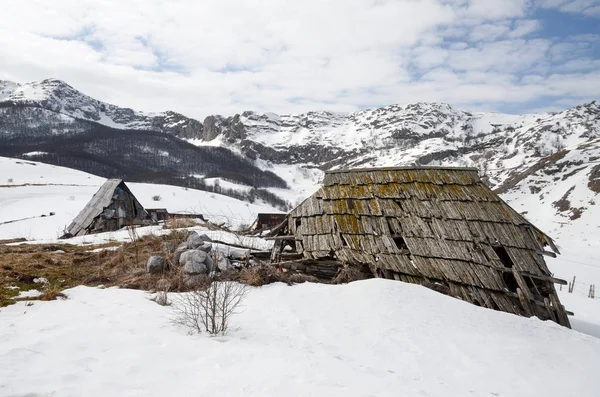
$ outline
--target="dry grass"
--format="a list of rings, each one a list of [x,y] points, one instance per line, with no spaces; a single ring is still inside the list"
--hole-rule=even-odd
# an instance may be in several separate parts
[[[182,218],[172,218],[167,220],[166,220],[163,226],[164,229],[176,229],[187,228],[197,226],[201,223],[199,219]]]
[[[64,299],[68,298],[67,297],[62,291],[60,287],[56,285],[49,285],[43,289],[42,294],[39,298],[39,300],[44,301],[48,301],[55,300],[59,298]]]
[[[109,244],[90,246],[79,246],[66,244],[46,245],[0,245],[0,307],[12,304],[19,292],[40,288],[40,284],[33,281],[37,278],[46,278],[48,282],[42,293],[41,300],[51,300],[66,296],[60,291],[80,285],[97,286],[101,285],[160,292],[164,294],[156,299],[167,305],[166,293],[188,291],[203,284],[203,277],[195,277],[196,284],[191,286],[183,268],[172,263],[173,250],[187,237],[187,232],[173,230],[170,234],[162,236],[144,236],[132,242],[122,244],[114,242]],[[252,286],[260,286],[277,282],[282,282],[289,285],[306,282],[324,282],[312,276],[289,271],[282,271],[276,267],[267,265],[261,265],[253,267],[223,272],[218,276],[218,280],[227,281],[235,281]],[[158,274],[150,274],[146,272],[146,260],[153,255],[161,256],[167,259],[168,269]],[[116,250],[104,250],[97,252],[89,252],[96,249],[118,247]],[[7,289],[15,286],[19,289]],[[208,276],[204,281],[209,282]]]
[[[172,253],[169,248],[185,239],[186,233],[175,231],[168,235],[162,236],[145,236],[132,243],[126,243],[116,250],[105,250],[98,252],[89,252],[94,249],[118,246],[118,242],[93,246],[78,246],[66,244],[54,245],[22,245],[14,246],[0,245],[0,307],[15,303],[13,298],[21,292],[40,287],[32,280],[42,277],[47,279],[51,287],[47,293],[48,299],[65,289],[80,285],[96,286],[100,285],[149,290],[154,290],[159,279],[168,278],[174,290],[179,290],[184,284],[184,274],[180,270],[153,275],[146,273],[145,264],[148,257],[152,255],[161,255],[169,261]],[[9,289],[5,287],[17,286],[20,289]]]

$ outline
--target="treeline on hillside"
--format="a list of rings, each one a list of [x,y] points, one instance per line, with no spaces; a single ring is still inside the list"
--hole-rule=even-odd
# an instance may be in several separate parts
[[[248,193],[229,189],[217,192],[250,201],[263,200],[282,209],[288,204],[277,196],[263,189],[271,187],[287,188],[287,183],[274,173],[261,170],[249,161],[223,147],[197,147],[170,135],[159,132],[134,130],[119,130],[88,121],[75,119],[35,107],[5,106],[0,106],[0,156],[19,157],[31,152],[45,152],[25,158],[79,170],[108,178],[118,178],[139,182],[162,183],[195,188],[215,192],[215,187],[205,185],[200,179],[191,176],[219,177],[253,187]]]
[[[84,171],[107,177],[119,177],[131,180],[142,179],[149,181],[160,174],[181,177],[197,174],[204,175],[224,176],[237,182],[259,188],[274,187],[287,188],[287,183],[272,172],[263,171],[247,160],[222,147],[198,147],[172,136],[160,132],[131,130],[118,130],[94,123],[79,120],[61,123],[60,117],[49,120],[45,111],[41,109],[21,108],[24,114],[15,114],[15,108],[7,110],[14,114],[4,114],[0,119],[0,154],[6,156],[19,156],[24,153],[38,151],[51,153],[39,160]],[[44,116],[42,120],[36,121],[25,116]],[[20,116],[22,123],[15,122],[15,116]]]

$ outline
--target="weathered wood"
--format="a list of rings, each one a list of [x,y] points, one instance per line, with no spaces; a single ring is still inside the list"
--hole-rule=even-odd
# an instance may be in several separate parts
[[[550,304],[550,300],[548,298],[544,298],[544,304],[546,308],[548,315],[551,320],[555,322],[558,322],[554,311]]]
[[[395,169],[327,171],[323,187],[291,212],[286,223],[272,240],[294,243],[297,252],[288,257],[278,246],[277,260],[285,262],[302,254],[303,259],[321,258],[325,261],[334,255],[341,262],[352,265],[367,264],[372,270],[379,268],[386,277],[414,283],[437,282],[449,286],[454,296],[495,309],[522,315],[536,315],[545,319],[550,317],[542,297],[551,295],[554,290],[554,283],[565,285],[565,281],[551,276],[542,256],[554,254],[545,250],[553,244],[550,238],[537,229],[493,192],[474,174],[456,169],[423,168]],[[513,273],[519,289],[515,292],[507,291],[506,273]],[[306,271],[308,265],[302,262],[289,266]],[[560,305],[554,309],[556,315],[567,315]],[[407,246],[401,246],[400,237]]]
[[[302,241],[302,238],[297,237],[293,235],[289,235],[291,236],[277,236],[267,237],[264,239],[269,240],[279,241],[282,240],[287,240]]]
[[[567,314],[564,309],[562,305],[559,301],[558,296],[554,293],[555,294],[551,294],[550,299],[552,304],[556,309],[557,317],[558,323],[569,328],[571,328],[569,320]]]
[[[557,254],[553,252],[549,251],[542,250],[540,253],[546,256],[552,257],[553,258],[557,258]]]
[[[287,253],[289,252],[282,252],[279,257],[285,260],[294,259],[302,259],[303,257],[303,255],[299,253],[294,252]]]
[[[531,307],[529,299],[521,288],[517,288],[517,294],[521,303],[522,306],[525,311],[525,312],[528,317],[533,316],[534,312]]]

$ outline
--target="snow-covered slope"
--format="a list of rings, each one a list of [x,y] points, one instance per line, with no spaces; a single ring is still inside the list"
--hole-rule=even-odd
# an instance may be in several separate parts
[[[596,373],[600,363],[600,340],[535,318],[529,319],[477,307],[418,286],[388,280],[374,279],[340,286],[305,283],[294,287],[278,284],[252,289],[244,303],[244,310],[232,319],[233,330],[225,337],[192,336],[172,323],[170,310],[153,302],[141,291],[79,287],[66,291],[70,299],[50,302],[37,302],[28,307],[22,302],[0,311],[0,395],[58,395],[66,397],[88,395],[133,396],[199,396],[219,394],[225,396],[418,396],[441,397],[488,396],[527,397],[594,396],[600,386]]]
[[[10,239],[23,237],[29,239],[55,239],[62,235],[65,228],[88,202],[106,179],[71,169],[34,162],[0,157],[0,239]],[[235,228],[252,223],[259,212],[278,212],[274,208],[261,203],[252,204],[219,194],[174,186],[138,183],[127,183],[133,193],[146,208],[166,208],[171,212],[200,213],[213,222]]]

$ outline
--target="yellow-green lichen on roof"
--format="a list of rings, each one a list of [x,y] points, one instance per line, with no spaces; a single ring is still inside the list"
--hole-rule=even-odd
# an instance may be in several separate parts
[[[540,294],[553,290],[550,273],[543,260],[544,246],[549,245],[554,251],[558,251],[550,238],[544,234],[487,187],[474,168],[428,167],[391,167],[393,168],[339,170],[326,172],[322,188],[290,212],[284,234],[293,235],[296,252],[308,260],[334,259],[346,264],[367,265],[373,271],[384,271],[386,275],[402,281],[424,283],[444,283],[453,295],[484,306],[524,315],[536,315],[544,320],[556,315],[562,316],[558,323],[569,325],[563,308],[548,309],[546,303],[532,307],[520,306],[518,293],[509,289],[506,274],[513,275],[526,295],[536,294],[537,301],[543,300]],[[533,286],[533,280],[544,280],[543,284]],[[523,277],[533,278],[525,282]]]

